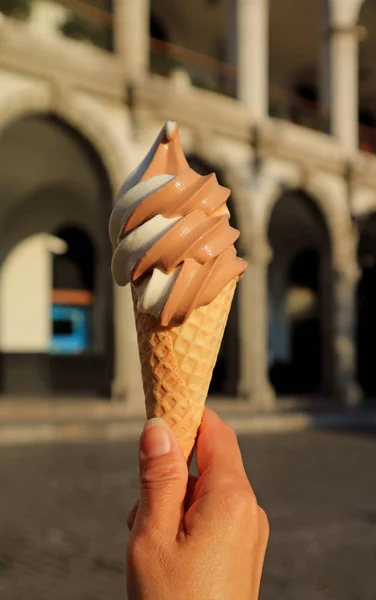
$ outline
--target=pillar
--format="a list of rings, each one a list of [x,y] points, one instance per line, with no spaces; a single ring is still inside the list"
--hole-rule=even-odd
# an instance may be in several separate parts
[[[236,13],[237,45],[237,97],[244,103],[251,118],[254,123],[259,123],[267,117],[268,113],[269,79],[268,49],[269,45],[268,25],[269,15],[269,0],[232,0]]]
[[[137,336],[133,313],[133,304],[129,287],[120,287],[115,285],[114,290],[114,317],[115,347],[114,376],[112,387],[112,396],[113,400],[127,403],[127,409],[130,414],[135,414],[144,415],[145,413],[140,363],[138,353]]]
[[[125,74],[128,80],[133,82],[143,78],[147,72],[149,59],[149,17],[150,11],[149,0],[114,0],[114,42],[115,50],[121,57],[123,64]]]
[[[268,411],[275,407],[275,396],[268,379],[268,326],[267,303],[267,272],[271,252],[265,241],[258,241],[252,248],[251,255],[248,259],[249,265],[239,285],[239,313],[240,373],[238,394],[249,401],[255,410]]]
[[[334,305],[333,309],[335,378],[335,390],[337,398],[346,405],[351,407],[359,404],[362,398],[362,394],[359,386],[356,381],[356,342],[355,338],[356,330],[356,292],[359,273],[354,261],[353,265],[350,264],[341,270],[337,270],[335,274],[334,289]]]
[[[356,26],[360,8],[364,0],[325,0],[324,25],[326,39],[324,39],[324,51],[322,65],[323,71],[321,77],[323,104],[329,106],[332,133],[340,140],[346,152],[351,156],[358,148],[358,48],[359,40],[362,34],[362,29]]]

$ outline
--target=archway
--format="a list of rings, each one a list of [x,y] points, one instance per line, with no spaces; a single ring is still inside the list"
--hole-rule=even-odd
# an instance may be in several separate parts
[[[283,195],[277,202],[272,212],[269,224],[269,240],[274,254],[269,269],[269,372],[270,380],[278,395],[312,395],[329,392],[332,373],[332,355],[331,316],[332,291],[331,286],[331,257],[329,236],[325,222],[315,203],[302,191],[290,191]]]
[[[65,249],[62,254],[51,259],[51,271],[49,315],[53,332],[53,312],[55,304],[67,306],[78,316],[84,302],[90,311],[93,325],[89,344],[82,347],[67,344],[59,350],[50,341],[43,348],[31,345],[27,350],[20,346],[10,351],[2,347],[2,373],[0,388],[3,393],[14,395],[110,395],[113,363],[112,288],[109,270],[111,251],[107,230],[112,194],[107,174],[99,157],[87,141],[64,123],[51,115],[23,119],[4,129],[0,138],[0,229],[1,233],[0,264],[6,265],[7,257],[17,245],[33,236],[42,234],[60,239]],[[18,377],[20,372],[30,373],[38,371],[38,380]]]
[[[210,394],[218,396],[236,396],[237,390],[239,357],[238,322],[238,296],[236,290],[224,335],[209,390]],[[225,175],[221,170],[198,157],[194,155],[187,158],[190,165],[194,170],[202,175],[206,175],[215,171],[220,184],[226,187]],[[230,222],[232,226],[239,229],[236,213],[235,201],[230,197],[227,203],[230,213]]]
[[[94,246],[88,234],[80,228],[73,226],[66,226],[56,230],[55,235],[66,243],[67,248],[66,252],[54,255],[53,268],[53,290],[72,290],[93,292],[95,287],[95,251]]]
[[[362,274],[358,284],[357,303],[357,357],[358,379],[360,385],[363,390],[366,397],[376,398],[375,350],[376,328],[376,213],[372,213],[360,226],[360,238],[358,250],[358,259]]]

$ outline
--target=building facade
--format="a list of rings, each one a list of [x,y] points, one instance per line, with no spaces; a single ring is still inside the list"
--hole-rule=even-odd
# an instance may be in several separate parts
[[[250,265],[238,288],[211,388],[212,394],[243,398],[257,411],[278,408],[279,396],[320,397],[353,406],[376,395],[376,379],[372,356],[376,326],[376,134],[373,111],[376,98],[376,7],[373,0],[197,0],[178,4],[172,0],[116,0],[99,3],[41,0],[0,1],[0,392],[4,395],[95,395],[127,402],[130,411],[138,410],[142,393],[130,292],[112,285],[109,268],[111,256],[107,227],[112,201],[123,180],[143,156],[166,119],[179,121],[184,149],[195,169],[204,173],[215,169],[221,181],[232,189],[230,208],[235,225],[242,231],[237,251]]]

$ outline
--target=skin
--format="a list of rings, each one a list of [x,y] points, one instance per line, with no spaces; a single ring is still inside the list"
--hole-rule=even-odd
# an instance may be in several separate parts
[[[129,600],[257,600],[269,532],[268,520],[264,511],[259,506],[245,472],[235,432],[210,409],[205,410],[196,445],[196,455],[199,477],[190,477],[180,446],[163,421],[156,419],[148,422],[140,439],[140,500],[128,516],[128,525],[131,531],[127,554],[127,588]]]

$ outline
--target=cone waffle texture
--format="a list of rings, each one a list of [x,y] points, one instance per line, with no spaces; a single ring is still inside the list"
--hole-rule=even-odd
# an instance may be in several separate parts
[[[137,311],[135,295],[133,298],[146,408],[147,418],[159,417],[164,419],[176,436],[183,450],[186,459],[189,459],[201,420],[210,383],[231,305],[237,280],[233,279],[209,305],[196,309],[182,325],[172,328],[162,327],[152,315]]]

